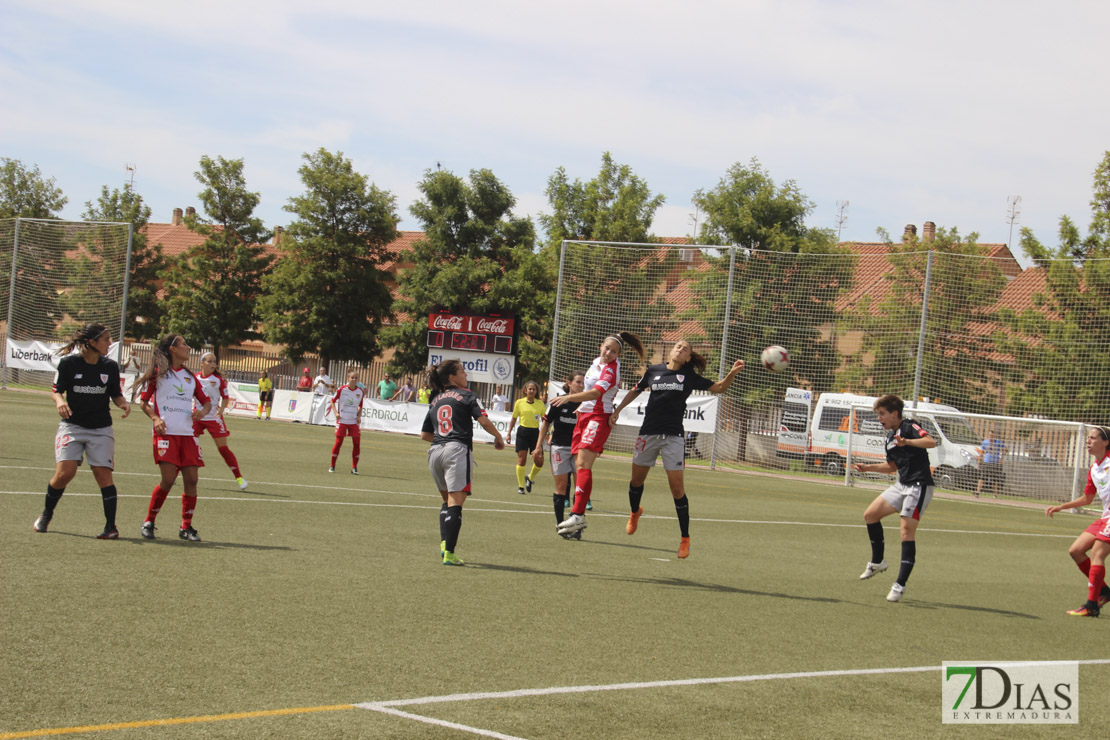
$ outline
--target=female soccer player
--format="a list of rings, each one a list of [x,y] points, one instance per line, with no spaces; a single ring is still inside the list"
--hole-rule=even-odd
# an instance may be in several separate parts
[[[569,501],[569,493],[570,477],[575,471],[574,457],[571,452],[572,438],[577,419],[578,403],[570,403],[560,406],[551,405],[544,416],[532,457],[537,466],[542,467],[544,454],[542,446],[551,432],[550,447],[552,471],[555,489],[553,496],[553,503],[557,526],[564,520],[565,509]],[[566,378],[567,394],[582,392],[584,385],[584,374],[576,371]],[[581,539],[581,530],[563,536],[567,539]]]
[[[444,565],[460,566],[464,564],[454,553],[461,528],[462,507],[471,487],[473,433],[472,418],[493,437],[495,450],[504,450],[505,442],[497,428],[488,418],[478,398],[468,387],[466,369],[459,360],[450,359],[442,362],[428,373],[433,392],[431,404],[423,424],[421,438],[431,444],[428,455],[429,467],[433,480],[443,499],[440,514],[441,557]]]
[[[916,422],[902,418],[904,403],[897,395],[889,394],[876,399],[874,409],[881,424],[888,432],[885,445],[886,462],[877,464],[856,463],[852,466],[857,472],[898,473],[898,480],[874,499],[865,512],[864,517],[872,548],[872,556],[859,580],[865,580],[888,569],[884,556],[884,538],[881,519],[893,513],[900,513],[902,552],[899,574],[887,597],[889,602],[899,602],[903,596],[908,578],[915,564],[916,550],[915,534],[921,515],[931,501],[934,487],[927,450],[936,447],[936,441]]]
[[[535,449],[539,436],[539,427],[544,414],[544,403],[538,399],[539,387],[535,381],[528,381],[524,387],[525,396],[515,402],[506,437],[507,442],[511,442],[514,427],[519,419],[520,424],[515,445],[517,457],[516,475],[518,484],[518,494],[530,493],[537,471],[543,467],[542,457],[539,462],[533,461],[533,466],[526,477],[525,472],[525,463],[528,456]]]
[[[211,409],[212,401],[207,397],[192,373],[185,365],[191,349],[179,334],[166,334],[153,349],[151,366],[137,382],[145,387],[140,397],[142,410],[153,421],[153,454],[162,478],[153,490],[146,519],[141,528],[142,538],[154,539],[156,518],[180,472],[184,486],[182,497],[182,523],[179,533],[180,539],[197,542],[201,538],[192,525],[197,499],[199,468],[205,466],[193,422],[205,417]],[[194,398],[202,405],[194,409]]]
[[[127,418],[131,408],[121,391],[119,365],[105,356],[111,343],[110,331],[103,325],[90,323],[75,333],[68,344],[58,352],[63,356],[59,363],[52,393],[60,419],[55,439],[56,471],[48,483],[43,513],[33,523],[33,529],[41,534],[47,532],[56,507],[67,485],[75,476],[83,457],[87,457],[90,468],[101,492],[106,524],[98,539],[117,539],[119,535],[116,525],[117,491],[113,481],[114,455],[114,436],[109,405],[109,399],[123,411],[121,418]],[[76,354],[70,354],[75,348],[80,351]]]
[[[215,441],[219,453],[233,474],[240,490],[246,490],[248,483],[242,476],[236,457],[229,447],[227,438],[231,435],[223,418],[230,401],[226,380],[218,370],[218,360],[213,352],[205,352],[201,358],[201,372],[195,375],[198,385],[212,404],[211,410],[203,417],[194,423],[194,431],[198,440],[206,430]],[[194,408],[202,405],[198,402],[194,402]]]
[[[1110,600],[1110,589],[1105,582],[1105,562],[1110,550],[1110,457],[1107,453],[1110,446],[1110,428],[1096,426],[1089,431],[1086,439],[1087,449],[1094,459],[1088,474],[1086,487],[1082,496],[1067,503],[1048,507],[1044,513],[1049,517],[1062,510],[1088,506],[1097,494],[1103,506],[1100,518],[1083,532],[1069,548],[1069,553],[1079,568],[1088,578],[1088,597],[1086,603],[1077,609],[1068,611],[1067,615],[1098,617],[1102,606]]]
[[[348,374],[348,383],[340,388],[330,402],[331,410],[336,420],[335,440],[331,453],[330,473],[334,473],[337,459],[345,436],[350,436],[352,441],[352,463],[351,474],[359,476],[358,467],[360,452],[361,431],[359,424],[366,391],[358,385],[358,372],[352,369]]]
[[[689,507],[684,488],[684,472],[686,444],[684,422],[688,396],[695,390],[707,390],[713,393],[722,393],[730,387],[736,375],[746,366],[743,360],[737,360],[725,377],[715,383],[702,376],[707,364],[706,358],[694,351],[689,341],[679,340],[674,346],[666,363],[649,366],[641,379],[625,397],[611,416],[611,424],[616,426],[620,412],[646,390],[651,391],[635,446],[629,490],[630,516],[626,526],[627,535],[635,534],[643,509],[640,504],[646,478],[658,457],[662,456],[680,527],[678,558],[687,558],[690,550]]]
[[[569,403],[580,402],[571,451],[576,457],[576,482],[572,514],[557,527],[560,533],[571,533],[584,529],[587,525],[584,515],[592,490],[592,467],[596,459],[604,450],[604,445],[611,431],[610,419],[613,409],[613,402],[620,385],[620,357],[625,347],[630,346],[643,362],[645,349],[636,334],[622,331],[606,337],[599,348],[599,353],[584,376],[584,388],[582,392],[563,395],[552,400],[552,405],[559,406]]]
[[[269,377],[267,371],[263,370],[260,375],[258,382],[259,390],[259,402],[257,410],[256,419],[263,419],[270,420],[271,416],[273,399],[274,399],[273,382]],[[265,411],[265,417],[262,416]]]

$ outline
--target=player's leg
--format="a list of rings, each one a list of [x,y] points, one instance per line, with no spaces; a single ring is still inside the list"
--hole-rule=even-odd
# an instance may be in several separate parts
[[[885,571],[887,567],[885,560],[885,540],[881,520],[887,516],[897,513],[897,509],[884,496],[889,492],[896,490],[896,486],[892,486],[875,498],[865,511],[864,518],[872,551],[871,558],[860,577],[861,580],[869,579],[877,573]]]
[[[36,532],[45,533],[66,487],[76,475],[79,465],[79,460],[57,459],[55,473],[48,482],[43,511],[33,524],[33,528]]]
[[[517,460],[515,470],[516,477],[518,484],[518,494],[525,494],[525,480],[526,476],[525,467],[525,462],[527,455],[527,451],[522,447],[521,432],[523,432],[523,428],[519,428],[517,433],[516,448],[516,452]]]
[[[457,557],[455,553],[462,524],[462,507],[471,489],[471,451],[459,442],[445,446],[444,457],[445,479],[447,483],[447,514],[445,520],[445,539],[443,561],[443,565],[463,565],[463,561]]]
[[[361,433],[359,428],[356,426],[350,430],[350,435],[352,443],[352,473],[357,475],[360,456]]]
[[[112,467],[98,465],[89,465],[101,493],[103,510],[106,522],[104,531],[97,537],[101,539],[118,539],[118,533],[116,525],[117,499],[117,490],[114,484]]]
[[[681,468],[676,470],[667,470],[668,483],[674,502],[676,513],[680,527],[680,542],[678,558],[688,558],[690,548],[689,513],[689,504],[684,487],[684,472]],[[675,438],[683,444],[685,443],[679,438]]]
[[[178,476],[179,470],[175,462],[159,462],[160,481],[153,489],[147,515],[142,526],[141,533],[144,538],[154,539],[155,520],[163,505]],[[156,437],[155,445],[160,442]]]
[[[342,425],[337,425],[335,433],[335,438],[331,452],[329,472],[335,472],[335,468],[338,456],[343,443],[343,439],[346,433],[346,431]]]
[[[192,525],[197,503],[198,493],[199,467],[195,465],[187,465],[180,470],[183,483],[182,508],[182,524],[179,533],[179,538],[191,541],[200,541],[199,535]]]

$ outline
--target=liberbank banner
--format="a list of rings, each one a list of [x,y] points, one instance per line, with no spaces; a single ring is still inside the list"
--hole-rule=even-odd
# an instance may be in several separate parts
[[[690,395],[687,401],[687,406],[683,426],[685,432],[708,433],[715,433],[718,405],[718,396],[714,394]],[[651,392],[640,395],[622,411],[618,421],[618,426],[642,426],[647,404]],[[564,393],[564,383],[552,382],[549,386],[549,400]],[[622,390],[617,393],[614,403],[614,409],[622,402],[628,392]]]
[[[11,368],[49,372],[56,372],[57,364],[61,358],[56,354],[66,344],[58,342],[20,341],[7,339],[5,350],[5,364]],[[119,342],[113,342],[109,347],[108,357],[115,359],[118,355]]]

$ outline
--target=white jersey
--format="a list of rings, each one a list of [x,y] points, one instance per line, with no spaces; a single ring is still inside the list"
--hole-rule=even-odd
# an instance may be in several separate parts
[[[211,407],[207,415],[203,416],[202,421],[214,421],[220,418],[218,412],[222,399],[228,398],[227,385],[226,379],[214,373],[208,376],[203,376],[198,373],[195,377],[201,389],[211,401]],[[198,409],[203,406],[203,402],[194,401],[194,408]]]
[[[619,358],[603,366],[600,356],[593,361],[584,378],[584,392],[595,388],[601,391],[602,395],[599,399],[582,402],[578,408],[578,414],[603,412],[610,415],[614,409],[614,401],[619,389],[620,379],[620,363]]]
[[[171,368],[167,373],[148,383],[140,398],[151,404],[157,416],[163,419],[166,425],[164,436],[195,436],[192,416],[194,398],[201,407],[210,401],[190,371],[183,368],[176,371]]]
[[[1094,464],[1090,468],[1085,493],[1097,495],[1103,506],[1100,519],[1110,518],[1110,453]]]
[[[358,425],[366,390],[357,387],[353,390],[347,385],[343,385],[331,400],[335,406],[337,423],[341,424]]]

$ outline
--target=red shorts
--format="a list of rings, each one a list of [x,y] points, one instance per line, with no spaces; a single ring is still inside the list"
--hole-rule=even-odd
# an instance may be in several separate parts
[[[170,436],[153,435],[153,448],[155,463],[170,463],[179,468],[192,467],[204,467],[202,453],[199,441],[196,437],[174,435]]]
[[[579,414],[572,438],[571,452],[576,455],[581,449],[591,450],[599,454],[604,451],[604,446],[611,432],[610,420],[610,414],[606,413]]]
[[[202,420],[198,421],[194,420],[194,435],[199,438],[206,431],[214,438],[221,438],[228,437],[230,434],[223,419],[220,418],[212,420]]]
[[[1097,521],[1088,527],[1084,532],[1094,535],[1097,540],[1110,542],[1110,518],[1105,518]]]
[[[360,439],[361,430],[358,424],[347,424],[337,423],[336,428],[335,436],[340,439],[349,436],[356,439]]]

